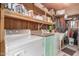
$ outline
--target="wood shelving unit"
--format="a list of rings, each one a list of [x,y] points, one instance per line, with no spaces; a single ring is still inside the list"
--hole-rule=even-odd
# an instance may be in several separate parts
[[[29,21],[39,23],[50,25],[54,24],[49,22],[36,19],[34,19],[31,17],[27,16],[23,16],[22,14],[11,11],[5,9],[5,13],[4,16],[6,17],[19,19]]]
[[[3,37],[5,37],[4,33],[5,35],[4,29],[26,29],[37,30],[41,30],[38,28],[42,25],[43,25],[43,29],[47,29],[49,25],[53,25],[54,24],[46,21],[45,21],[34,19],[33,18],[28,16],[24,16],[21,14],[16,12],[10,11],[4,8],[4,7],[1,3],[0,6],[0,55],[5,55],[5,47],[6,49],[5,44],[5,38]],[[48,13],[44,12],[45,13],[47,14]],[[49,16],[50,14],[48,12]]]
[[[51,14],[40,7],[35,6],[44,12],[48,15],[52,17],[52,15]]]
[[[36,6],[34,3],[27,3],[27,4],[23,4],[29,10],[31,9],[31,10],[34,10],[34,13],[39,13],[40,12],[41,14],[43,14],[43,15],[48,15],[48,16],[52,17],[53,15],[52,15],[48,11],[46,11],[41,7]],[[39,10],[38,10],[39,9]],[[41,12],[40,11],[41,11]]]

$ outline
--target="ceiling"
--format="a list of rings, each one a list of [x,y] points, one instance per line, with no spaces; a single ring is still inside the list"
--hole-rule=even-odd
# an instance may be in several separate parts
[[[57,10],[64,9],[68,9],[72,8],[79,7],[79,3],[43,3],[43,5],[49,9],[53,9]]]

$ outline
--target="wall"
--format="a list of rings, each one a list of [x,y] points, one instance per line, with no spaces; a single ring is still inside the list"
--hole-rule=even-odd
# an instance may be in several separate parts
[[[73,6],[75,7],[71,7],[67,9],[66,8],[66,13],[69,15],[79,14],[79,6]]]
[[[3,28],[8,29],[25,29],[38,30],[38,26],[41,26],[42,24],[40,23],[31,22],[23,20],[16,19],[8,18],[5,17],[4,25],[5,27]],[[47,29],[48,27],[49,26],[44,24],[43,25],[41,28],[43,29]]]

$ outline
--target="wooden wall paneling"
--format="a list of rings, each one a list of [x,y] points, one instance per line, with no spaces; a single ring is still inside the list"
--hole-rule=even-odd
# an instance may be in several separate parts
[[[42,24],[40,22],[38,25],[38,30],[41,30],[42,28]]]
[[[28,21],[22,21],[21,28],[24,29],[28,29]]]
[[[31,22],[29,22],[28,25],[28,29],[31,29]]]
[[[30,23],[28,20],[27,24],[28,22],[28,29],[30,29],[30,25],[29,27]]]
[[[33,10],[33,3],[23,3],[23,4],[27,10]]]
[[[30,22],[30,29],[33,30],[35,29],[34,25],[36,25],[32,22]]]
[[[4,19],[4,27],[5,29],[9,29],[10,25],[9,26],[10,20],[9,22],[7,18],[5,21]]]
[[[16,29],[14,28],[15,25],[17,26],[16,24],[14,24],[14,20],[11,19],[11,18],[5,18],[5,23],[4,24],[5,24],[5,29]],[[14,24],[14,25],[13,24]]]
[[[35,24],[31,22],[31,26],[30,24],[31,28],[31,30],[34,30],[35,29],[34,25]]]
[[[36,30],[38,30],[38,23],[36,23]]]
[[[31,29],[34,30],[35,29],[34,24],[35,26],[35,23],[31,23]]]
[[[34,27],[35,29],[33,30],[38,30],[38,23],[34,23]]]
[[[18,25],[21,23],[16,21],[18,20],[10,19],[9,18],[7,19],[6,17],[5,22],[5,29],[17,29],[21,26]]]
[[[11,21],[13,28],[14,29],[21,29],[21,22],[18,18],[18,20],[12,20],[12,23]]]
[[[21,22],[24,24],[21,24],[21,28],[24,29],[26,29],[26,22],[24,21]]]
[[[30,23],[30,29],[33,30],[34,30],[34,25],[31,21]]]
[[[27,28],[26,27],[26,22],[22,21],[21,22],[21,29]]]
[[[1,6],[0,11],[0,56],[6,55],[5,54],[5,45],[4,32],[4,8],[2,4],[0,4],[0,8]]]
[[[38,23],[32,22],[21,20],[17,19],[19,20],[15,19],[11,19],[7,18],[5,20],[5,29],[29,29],[34,30],[38,30]]]
[[[38,30],[38,23],[32,22],[28,22],[28,29],[34,30]]]
[[[20,19],[16,20],[18,19],[8,19],[10,18],[7,19],[6,17],[5,22],[5,29],[27,29],[28,27],[28,22],[23,20],[18,20]]]
[[[15,29],[16,28],[17,29],[20,22],[17,23],[17,20],[16,21],[13,19],[10,20],[10,27],[11,29]],[[16,27],[17,27],[17,28]]]
[[[47,25],[44,24],[42,27],[42,29],[47,29]]]

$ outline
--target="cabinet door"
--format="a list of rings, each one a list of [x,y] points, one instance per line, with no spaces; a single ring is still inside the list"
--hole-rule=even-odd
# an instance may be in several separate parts
[[[47,56],[51,56],[53,51],[53,45],[52,36],[48,36],[50,37],[46,37],[45,44],[45,55]]]
[[[50,37],[46,37],[45,42],[45,56],[50,56]]]
[[[54,36],[53,39],[53,54],[55,57],[58,53],[58,40],[57,36]]]
[[[57,38],[53,36],[48,36],[47,38],[46,36],[45,45],[44,49],[45,47],[45,55],[48,56],[53,56],[57,54]]]

